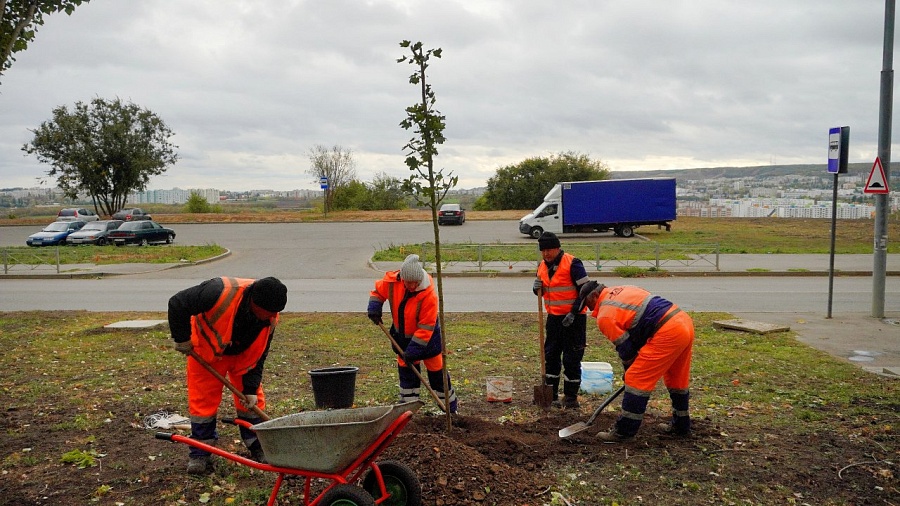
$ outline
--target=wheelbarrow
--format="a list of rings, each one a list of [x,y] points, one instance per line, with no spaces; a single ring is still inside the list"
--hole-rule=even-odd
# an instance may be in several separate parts
[[[423,403],[419,400],[390,406],[303,412],[269,420],[255,425],[240,419],[233,422],[254,430],[269,462],[264,464],[181,435],[161,432],[156,433],[155,438],[186,444],[259,470],[278,473],[267,504],[273,506],[286,476],[305,477],[303,505],[321,505],[372,506],[376,504],[391,506],[421,506],[421,486],[416,475],[407,465],[397,461],[375,462],[380,454],[392,443]],[[314,497],[312,491],[313,479],[326,482],[325,488]]]

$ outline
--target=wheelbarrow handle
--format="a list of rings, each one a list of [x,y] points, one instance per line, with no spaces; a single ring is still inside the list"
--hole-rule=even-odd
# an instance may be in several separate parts
[[[247,401],[246,395],[235,387],[231,382],[215,369],[206,361],[193,350],[191,350],[188,355],[195,360],[222,383],[246,405]],[[261,418],[265,421],[267,421],[271,419],[264,411],[255,405],[250,409]]]
[[[409,362],[408,366],[419,379],[422,385],[425,386],[438,405],[443,411],[447,412],[447,409],[444,403],[437,394],[431,387],[429,382],[424,378],[419,370],[410,363]],[[385,327],[383,323],[378,323],[378,325],[388,338],[392,344],[393,348],[401,355],[404,351]]]

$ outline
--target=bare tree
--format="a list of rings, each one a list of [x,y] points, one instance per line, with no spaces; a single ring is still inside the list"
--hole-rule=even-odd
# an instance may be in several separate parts
[[[332,207],[334,191],[344,187],[356,178],[356,170],[352,152],[349,148],[346,149],[339,145],[335,145],[329,148],[319,144],[310,149],[308,154],[311,166],[307,172],[314,177],[317,184],[323,176],[328,180],[328,188],[325,193],[325,209]]]

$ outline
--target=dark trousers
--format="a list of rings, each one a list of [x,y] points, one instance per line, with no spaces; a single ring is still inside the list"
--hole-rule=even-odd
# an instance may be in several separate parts
[[[587,318],[585,314],[576,315],[573,322],[568,328],[562,325],[563,315],[548,315],[546,321],[546,330],[544,350],[545,354],[546,383],[553,386],[554,397],[557,397],[560,380],[560,374],[564,372],[563,381],[563,394],[570,397],[576,397],[580,388],[582,371],[581,364],[584,355],[586,344],[586,324]]]

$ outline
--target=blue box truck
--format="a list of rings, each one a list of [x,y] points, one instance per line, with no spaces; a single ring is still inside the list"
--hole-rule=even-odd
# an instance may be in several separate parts
[[[563,182],[557,184],[547,193],[542,204],[532,212],[520,219],[519,231],[536,239],[545,231],[561,234],[574,233],[599,233],[611,231],[621,237],[633,237],[635,228],[645,225],[658,225],[670,230],[672,221],[676,220],[676,182],[674,178],[642,178],[638,179],[618,179],[594,181]]]

